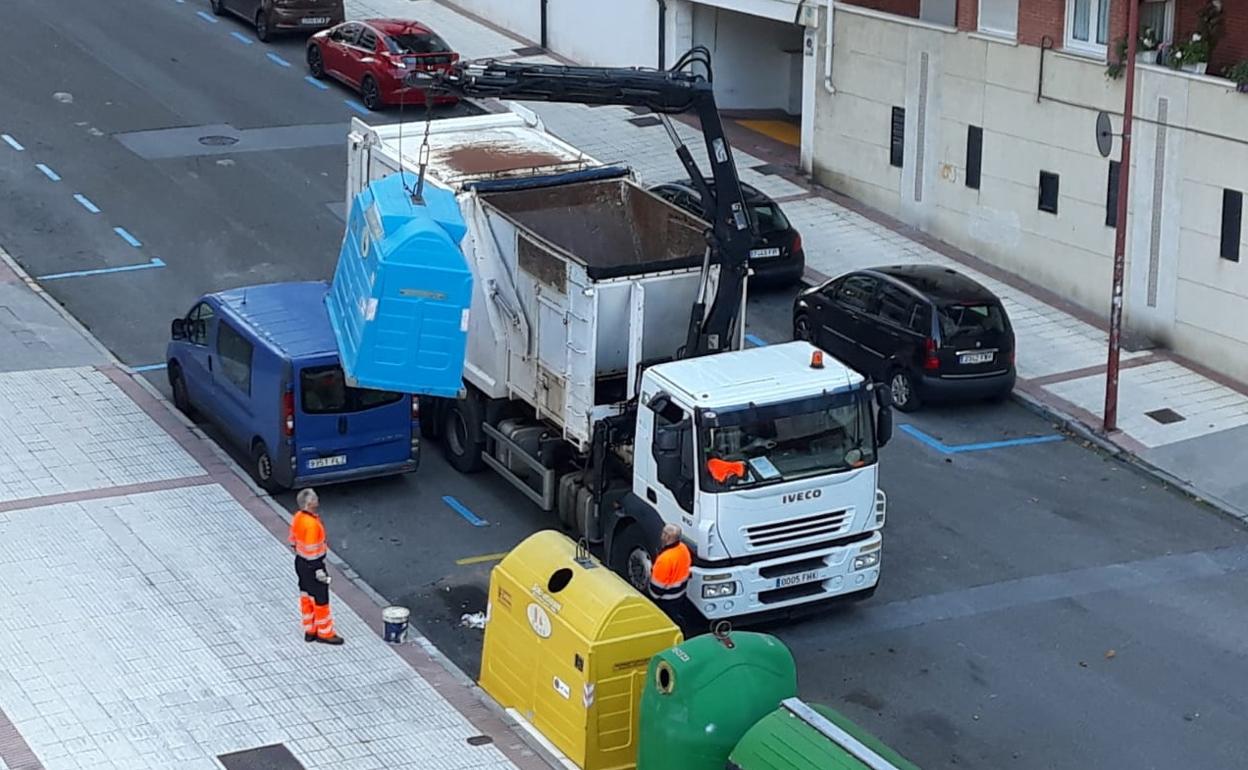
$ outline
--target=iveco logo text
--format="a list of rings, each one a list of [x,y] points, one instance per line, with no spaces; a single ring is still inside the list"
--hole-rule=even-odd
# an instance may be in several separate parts
[[[813,489],[800,492],[790,493],[784,494],[782,498],[782,503],[786,504],[799,501],[816,499],[820,497],[822,493],[822,489]]]

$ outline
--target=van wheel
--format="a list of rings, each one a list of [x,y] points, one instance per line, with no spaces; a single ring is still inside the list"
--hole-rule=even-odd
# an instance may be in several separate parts
[[[911,375],[903,370],[893,370],[889,377],[889,383],[892,394],[893,406],[903,412],[912,412],[917,410],[921,404],[914,379]]]
[[[448,405],[445,411],[443,443],[444,453],[449,464],[462,473],[475,473],[481,471],[485,466],[481,456],[484,449],[484,441],[480,439],[480,427],[482,420],[480,402],[470,394],[467,398],[456,400]]]
[[[259,486],[267,492],[274,494],[282,491],[286,488],[275,480],[273,462],[268,450],[263,442],[258,441],[253,444],[251,455],[251,474]]]
[[[648,596],[652,558],[642,527],[636,524],[627,524],[613,539],[609,561],[610,568],[641,593]]]
[[[168,377],[173,396],[174,405],[181,412],[189,418],[195,420],[195,410],[191,403],[184,377],[178,364],[173,363],[168,366]]]

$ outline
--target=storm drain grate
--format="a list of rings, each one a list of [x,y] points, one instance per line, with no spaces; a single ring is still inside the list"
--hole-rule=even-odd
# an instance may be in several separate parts
[[[1169,408],[1163,408],[1145,413],[1147,416],[1162,424],[1171,424],[1185,420],[1184,416]]]
[[[227,770],[307,770],[284,745],[276,744],[248,750],[219,755],[218,759]]]
[[[545,50],[538,46],[525,46],[527,47],[516,48],[512,49],[515,54],[522,56],[534,56],[544,54]]]
[[[202,136],[198,140],[200,144],[207,146],[228,146],[238,143],[238,138],[229,136],[219,135]]]
[[[469,745],[478,746],[487,745],[493,743],[493,738],[487,735],[478,735],[467,738],[466,740]]]
[[[627,122],[639,127],[646,127],[660,125],[662,120],[654,116],[646,116],[629,119]]]

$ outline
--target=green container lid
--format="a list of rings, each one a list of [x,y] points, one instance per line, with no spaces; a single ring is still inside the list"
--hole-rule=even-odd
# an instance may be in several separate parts
[[[880,740],[832,709],[821,705],[808,705],[794,698],[785,701],[782,707],[767,715],[749,730],[732,753],[726,767],[730,770],[920,770],[916,766],[885,745]]]
[[[775,637],[759,633],[734,632],[721,636],[706,634],[660,653],[651,660],[640,707],[638,770],[723,770],[733,747],[758,720],[775,710],[783,700],[796,696],[796,666],[790,651]]]

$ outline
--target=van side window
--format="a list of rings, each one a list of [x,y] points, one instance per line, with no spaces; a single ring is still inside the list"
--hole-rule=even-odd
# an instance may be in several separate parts
[[[212,307],[205,302],[201,302],[194,307],[187,316],[187,339],[190,343],[198,345],[206,345],[208,340],[208,330],[214,315]]]
[[[250,396],[253,347],[252,343],[247,340],[229,324],[223,321],[219,325],[217,344],[217,350],[220,360],[221,373],[242,392]]]
[[[865,312],[871,303],[872,297],[875,292],[877,282],[874,277],[863,275],[852,275],[845,279],[838,289],[836,295],[837,300],[843,305],[853,309]]]
[[[356,388],[346,385],[343,370],[338,366],[305,367],[300,373],[301,408],[305,414],[330,414],[356,412],[395,403],[403,398],[403,394],[387,391]]]

